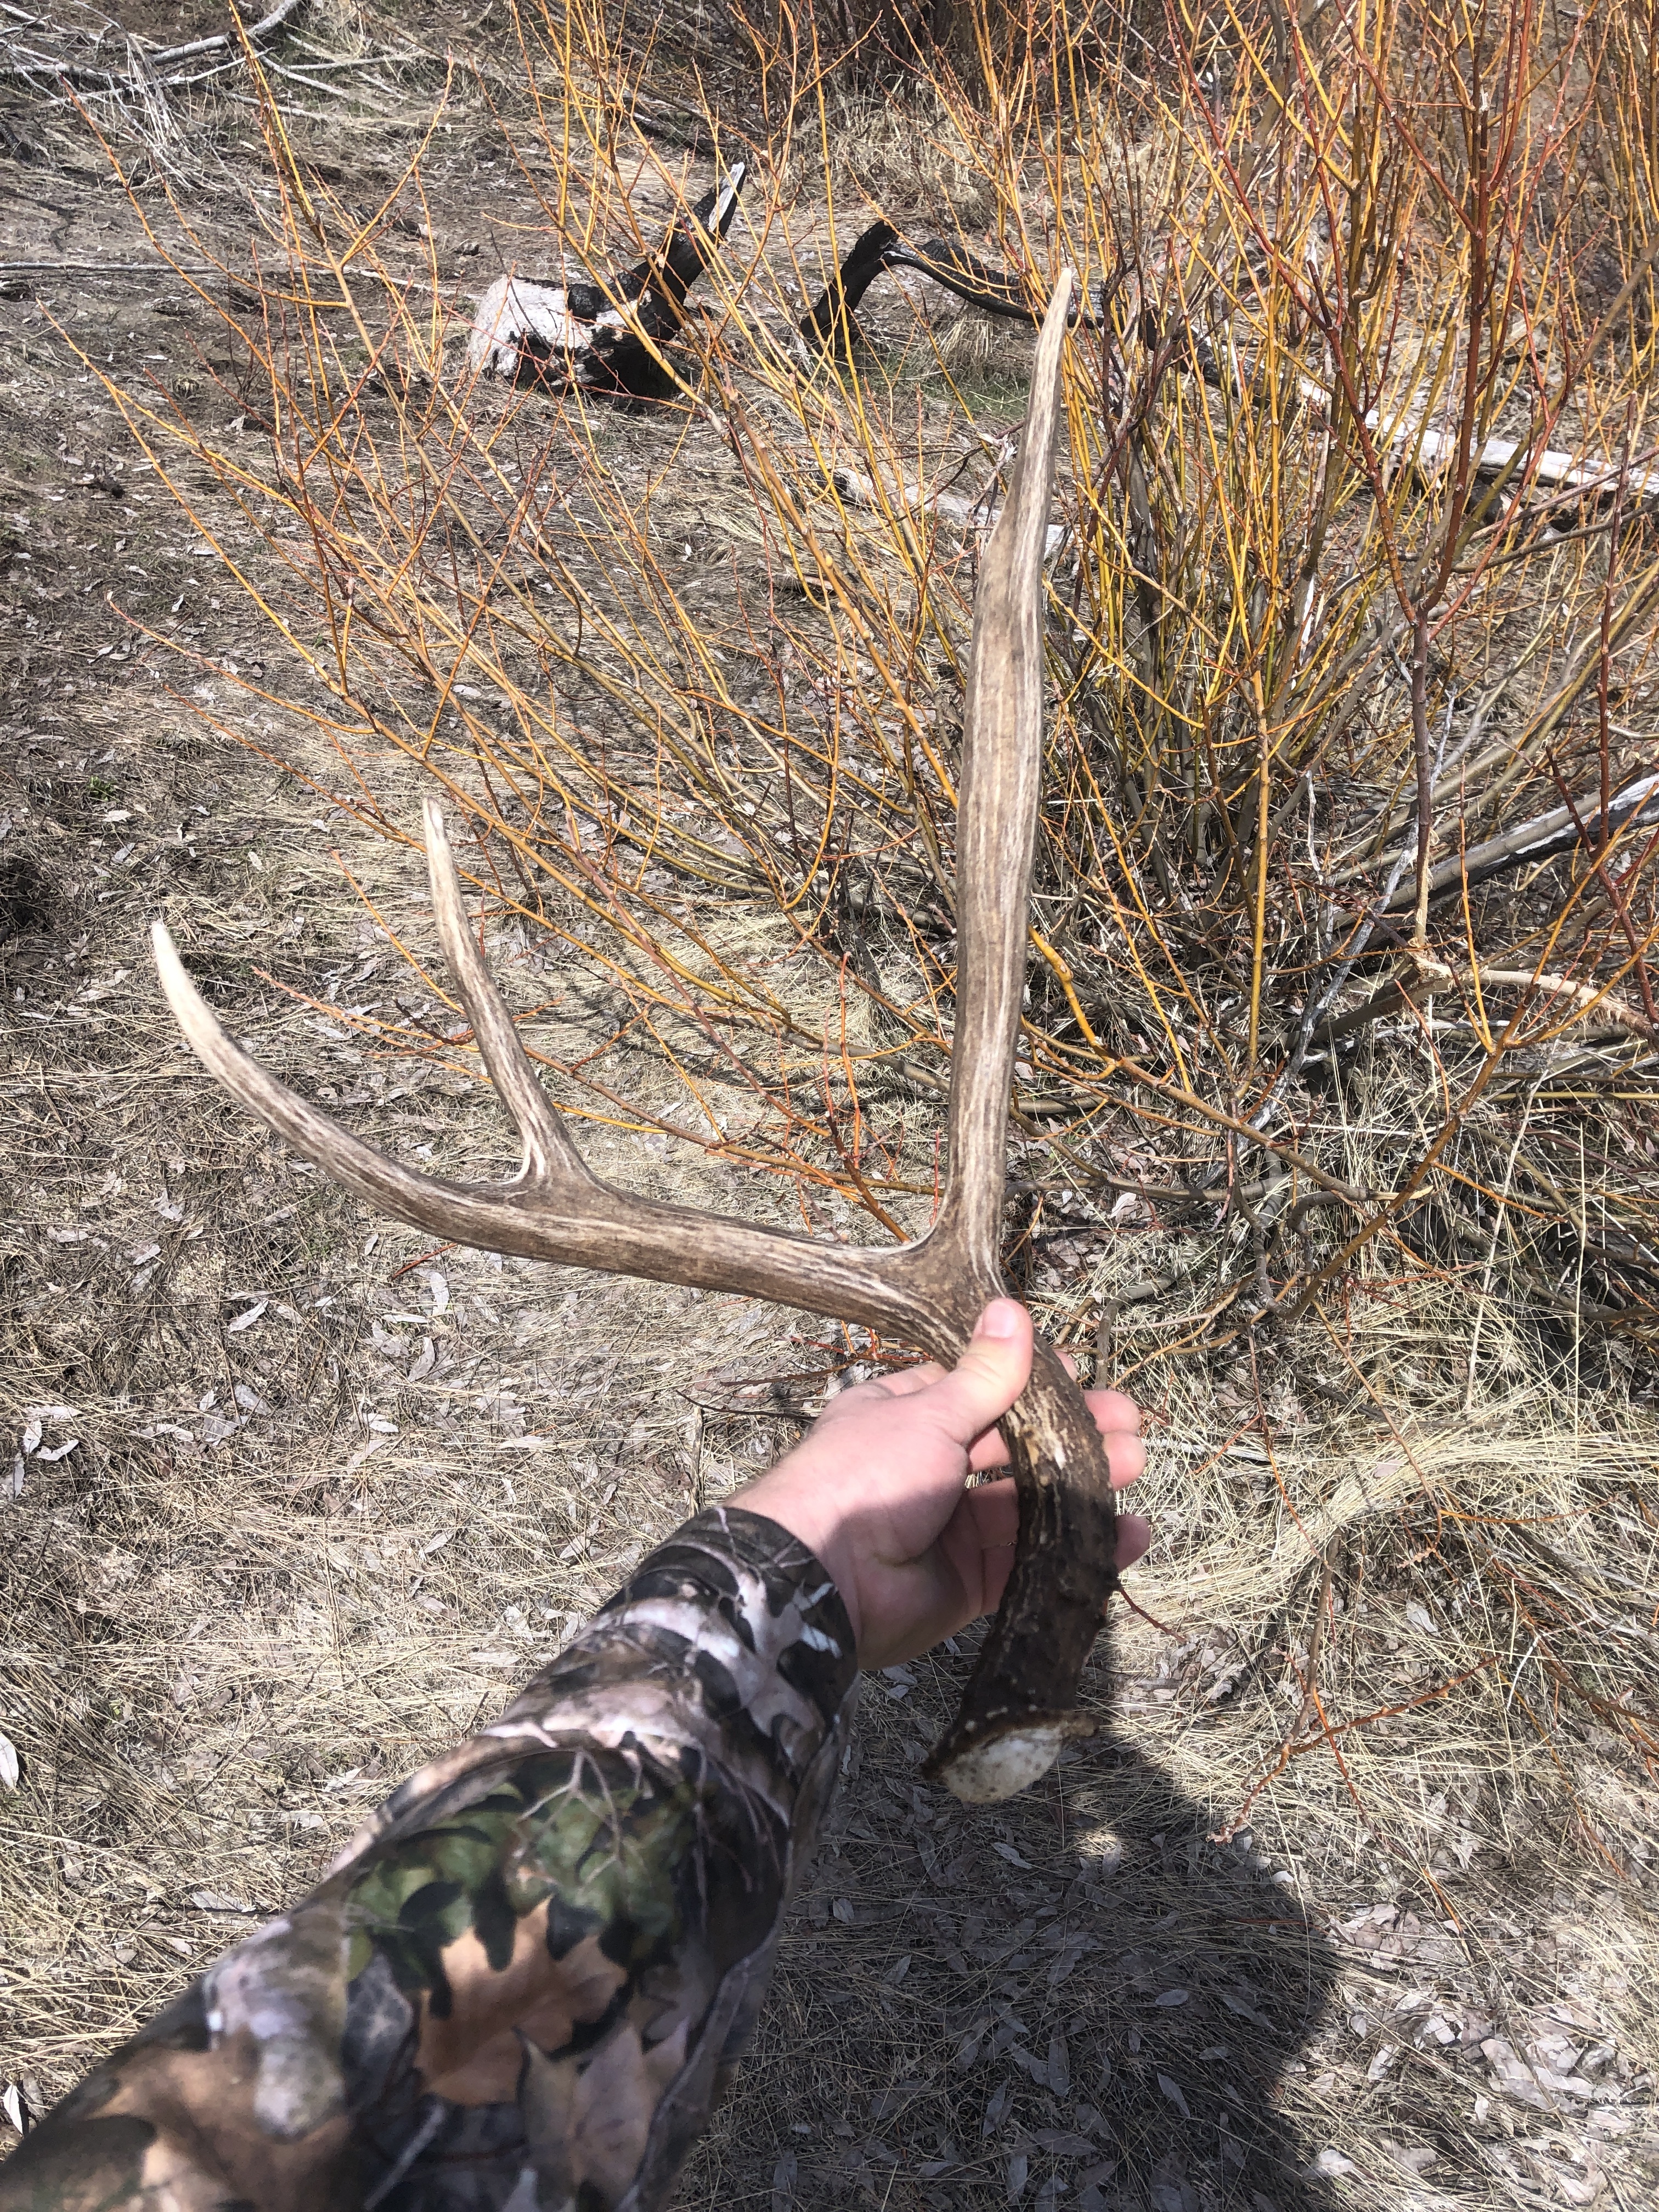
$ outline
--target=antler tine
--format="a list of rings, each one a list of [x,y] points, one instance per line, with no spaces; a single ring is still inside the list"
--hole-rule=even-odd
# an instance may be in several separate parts
[[[933,1243],[955,1251],[982,1297],[1002,1289],[1000,1254],[1009,1098],[1026,969],[1029,890],[1042,763],[1042,564],[1060,411],[1060,368],[1073,289],[1070,272],[1062,272],[1044,319],[1015,477],[988,549],[981,571],[967,690],[956,871],[959,981],[951,1059],[949,1177]]]
[[[470,1018],[482,1059],[493,1086],[518,1127],[525,1146],[520,1181],[532,1184],[546,1180],[552,1170],[592,1185],[597,1182],[534,1072],[513,1021],[469,926],[454,861],[439,802],[429,795],[422,802],[428,870],[440,943]]]
[[[298,1152],[357,1196],[420,1228],[462,1244],[566,1265],[750,1295],[872,1327],[912,1342],[934,1342],[938,1336],[926,1284],[908,1279],[899,1264],[906,1250],[822,1245],[788,1231],[615,1189],[588,1170],[510,1034],[510,1019],[467,933],[456,877],[438,829],[433,875],[447,951],[459,973],[489,1071],[526,1134],[526,1167],[512,1182],[466,1185],[415,1171],[355,1136],[269,1073],[231,1041],[191,981],[164,923],[152,926],[154,955],[163,990],[185,1036],[211,1075]]]
[[[1029,894],[1042,764],[1042,558],[1060,416],[1060,356],[1073,289],[1068,274],[1058,283],[1042,327],[1019,463],[982,569],[969,680],[957,837],[958,988],[952,1061],[950,1176],[935,1231],[916,1252],[968,1290],[968,1310],[1005,1288],[1000,1255],[1009,1098],[1026,969]],[[951,1726],[922,1771],[969,1802],[994,1801],[1024,1787],[1053,1763],[1068,1740],[1091,1732],[1094,1722],[1077,1711],[1078,1685],[1115,1577],[1115,1529],[1109,1464],[1085,1401],[1052,1349],[1038,1343],[1030,1384],[1001,1425],[1020,1497],[1019,1543],[1005,1594]]]
[[[270,1074],[233,1042],[187,975],[167,926],[157,920],[151,927],[153,953],[163,991],[185,1037],[205,1066],[231,1093],[332,1179],[404,1218],[421,1219],[421,1202],[442,1193],[443,1186],[394,1162],[351,1134]]]

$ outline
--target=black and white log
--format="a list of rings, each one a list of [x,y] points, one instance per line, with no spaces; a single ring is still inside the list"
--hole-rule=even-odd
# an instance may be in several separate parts
[[[659,356],[683,328],[687,295],[729,231],[748,165],[738,161],[708,194],[677,221],[657,253],[600,282],[566,276],[551,283],[504,274],[480,299],[465,356],[469,371],[562,389],[579,388],[625,397],[664,398],[675,385]]]

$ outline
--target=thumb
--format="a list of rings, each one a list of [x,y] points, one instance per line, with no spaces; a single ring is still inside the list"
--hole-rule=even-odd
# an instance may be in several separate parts
[[[966,1448],[1012,1406],[1030,1378],[1033,1347],[1032,1322],[1027,1309],[1011,1298],[990,1301],[978,1318],[972,1338],[953,1370],[924,1393],[931,1413],[954,1442]]]

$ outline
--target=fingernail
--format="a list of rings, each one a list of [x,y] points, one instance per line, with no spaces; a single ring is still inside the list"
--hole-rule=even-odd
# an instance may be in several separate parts
[[[1004,1298],[989,1302],[978,1318],[974,1333],[976,1338],[1006,1340],[1015,1336],[1019,1330],[1022,1311],[1020,1305],[1014,1300]]]

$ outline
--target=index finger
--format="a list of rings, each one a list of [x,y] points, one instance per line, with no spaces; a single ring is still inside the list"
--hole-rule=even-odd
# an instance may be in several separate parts
[[[1103,1433],[1125,1432],[1133,1435],[1139,1434],[1141,1419],[1140,1408],[1125,1394],[1115,1389],[1086,1391],[1085,1395],[1097,1426]]]
[[[1139,1435],[1140,1415],[1135,1403],[1121,1392],[1107,1390],[1084,1394],[1099,1432],[1109,1443],[1113,1488],[1121,1488],[1138,1479],[1146,1468],[1146,1448]],[[969,1454],[972,1470],[980,1474],[1008,1465],[1009,1451],[999,1429],[992,1427],[975,1441]]]

